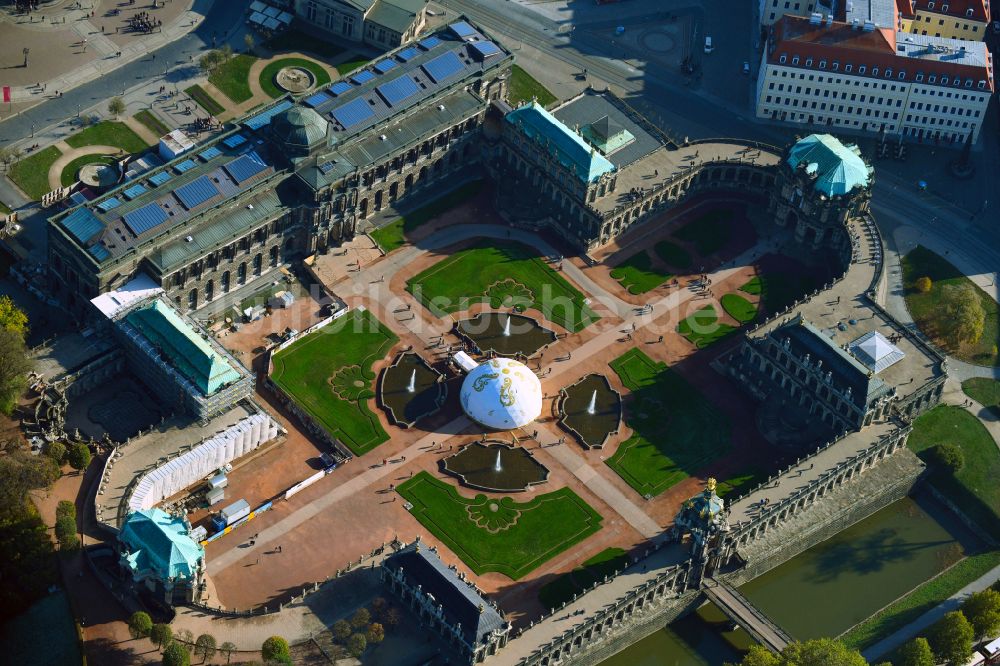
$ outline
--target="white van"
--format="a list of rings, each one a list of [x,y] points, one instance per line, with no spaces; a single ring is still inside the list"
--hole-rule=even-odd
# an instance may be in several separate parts
[[[713,45],[711,36],[705,36],[704,52],[707,54],[713,52]]]

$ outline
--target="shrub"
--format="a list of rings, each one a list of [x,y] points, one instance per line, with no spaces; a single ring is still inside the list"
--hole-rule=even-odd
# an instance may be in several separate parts
[[[974,630],[961,611],[954,611],[946,614],[932,629],[932,634],[930,642],[937,659],[955,664],[963,664],[971,657],[974,634]]]
[[[288,642],[283,637],[277,636],[272,636],[263,642],[261,650],[263,660],[266,662],[272,661],[284,664],[292,664]]]
[[[148,613],[141,611],[136,611],[130,617],[128,621],[129,632],[133,639],[137,639],[149,636],[151,630],[153,626],[152,621]]]
[[[161,649],[172,641],[173,637],[173,633],[171,627],[166,624],[157,623],[152,626],[150,632],[150,640]]]
[[[66,500],[61,500],[57,506],[56,513],[57,519],[66,516],[70,517],[75,522],[77,514],[75,505],[73,502]]]
[[[371,621],[371,616],[369,612],[366,608],[359,608],[355,613],[351,619],[351,625],[356,629],[360,629],[367,626]]]
[[[352,633],[351,625],[345,620],[341,619],[334,623],[332,627],[332,634],[336,640],[342,643],[346,642]]]
[[[90,463],[92,459],[92,455],[88,446],[83,443],[78,443],[70,448],[67,457],[69,464],[75,469],[79,471],[84,470]]]
[[[933,464],[953,474],[961,470],[964,465],[964,454],[961,448],[957,445],[953,443],[942,443],[934,447],[931,451],[931,460]]]
[[[385,634],[383,626],[379,623],[373,623],[367,628],[366,637],[367,643],[372,644],[376,644],[381,642],[384,640]]]
[[[50,443],[47,447],[46,454],[57,463],[61,464],[65,458],[66,454],[66,446],[60,442],[56,441]]]
[[[914,285],[916,289],[919,293],[929,293],[933,285],[932,280],[928,277],[924,276],[919,278],[915,281]]]
[[[973,594],[963,603],[961,610],[972,625],[977,639],[981,639],[995,635],[1000,628],[1000,593],[993,589],[987,589]]]
[[[180,642],[175,641],[171,641],[163,653],[162,662],[163,666],[190,666],[190,654],[188,648]]]
[[[358,659],[363,654],[367,646],[367,641],[364,634],[356,633],[350,637],[347,644],[347,648],[350,654]]]

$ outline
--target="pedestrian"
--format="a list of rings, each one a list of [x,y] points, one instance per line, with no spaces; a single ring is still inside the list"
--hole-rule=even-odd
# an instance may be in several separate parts
[[[388,459],[384,458],[382,460],[382,466],[385,466],[387,464],[387,460]]]
[[[279,544],[277,548],[279,553],[283,552],[282,551],[282,546],[280,545]]]
[[[394,483],[390,483],[389,487],[389,491],[392,492],[395,490],[395,486]]]
[[[405,462],[406,460],[406,456],[404,455],[405,456],[401,456],[401,462]]]

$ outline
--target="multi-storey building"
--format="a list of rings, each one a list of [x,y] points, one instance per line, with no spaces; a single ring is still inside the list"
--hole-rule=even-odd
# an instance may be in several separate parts
[[[831,2],[820,2],[816,0],[759,0],[759,18],[762,26],[770,26],[787,14],[795,16],[808,16],[816,11],[824,16],[830,15],[833,11]]]
[[[896,0],[895,6],[898,13],[900,31],[914,34],[974,41],[983,41],[991,17],[990,0]]]
[[[416,38],[426,25],[426,0],[295,0],[294,9],[297,16],[314,29],[341,39],[367,44],[384,49],[391,49]]]
[[[993,58],[983,43],[904,33],[882,27],[875,20],[848,22],[815,16],[808,18],[785,16],[771,28],[757,82],[756,113],[758,117],[849,131],[902,135],[922,140],[964,141],[970,134],[977,141],[994,88]]]

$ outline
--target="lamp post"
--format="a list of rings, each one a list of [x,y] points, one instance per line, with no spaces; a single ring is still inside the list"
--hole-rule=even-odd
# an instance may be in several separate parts
[[[30,49],[26,47],[25,46],[22,50],[23,56],[24,56],[23,67],[27,68],[28,64],[28,58],[30,51]]]

